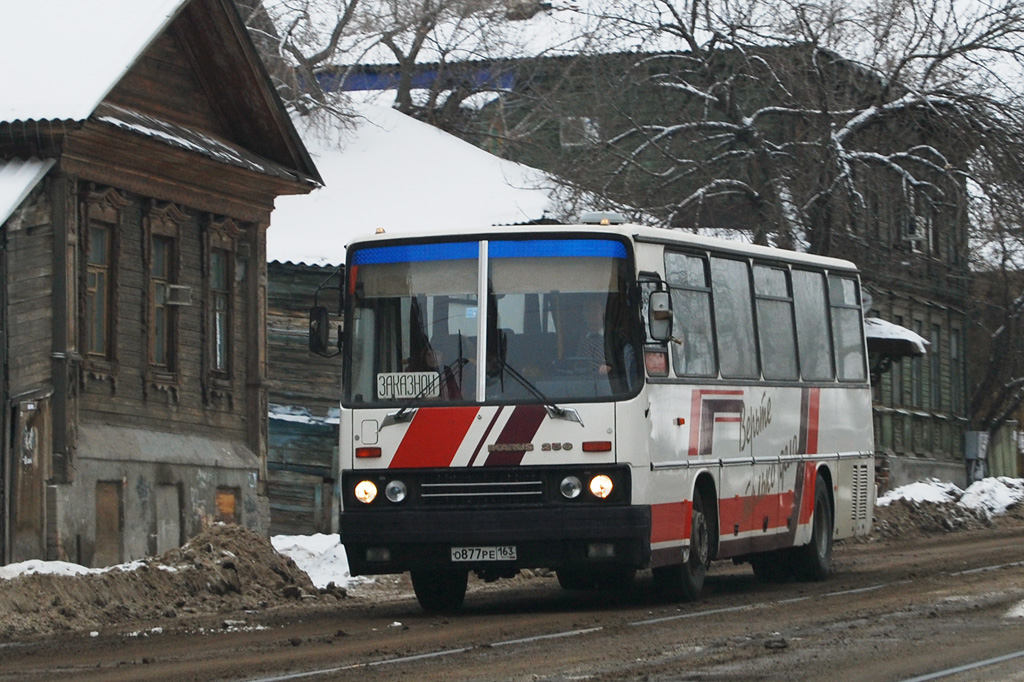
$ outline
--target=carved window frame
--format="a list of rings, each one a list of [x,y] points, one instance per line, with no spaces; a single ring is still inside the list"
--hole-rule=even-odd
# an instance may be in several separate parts
[[[147,388],[168,391],[174,402],[177,398],[177,390],[181,379],[180,360],[181,356],[180,319],[182,313],[177,306],[167,304],[168,288],[179,284],[181,276],[181,250],[182,226],[189,220],[188,216],[175,204],[150,201],[143,222],[145,239],[143,247],[144,273],[146,284],[146,294],[144,298],[147,349],[146,354],[146,372]],[[155,272],[156,265],[154,244],[158,241],[167,245],[165,272]],[[160,362],[156,356],[158,325],[161,315],[166,332],[164,336],[166,357]]]
[[[119,363],[119,324],[123,218],[124,210],[131,202],[116,188],[90,184],[85,187],[80,205],[81,225],[79,232],[79,284],[78,343],[82,360],[82,386],[87,389],[92,382],[109,382],[111,392],[115,392]],[[106,282],[104,325],[105,348],[100,352],[90,352],[90,337],[93,329],[90,311],[91,274],[98,269],[90,260],[94,226],[106,230],[108,239],[105,268]]]
[[[239,268],[236,263],[239,249],[239,241],[245,231],[232,217],[207,216],[205,224],[204,256],[203,335],[203,367],[205,378],[207,404],[227,404],[229,408],[233,399],[234,379],[237,373],[237,352],[238,344],[235,331]],[[219,254],[224,259],[222,282],[215,282],[214,259]],[[218,360],[218,345],[224,351],[223,366]],[[221,331],[226,332],[226,337],[219,336]]]

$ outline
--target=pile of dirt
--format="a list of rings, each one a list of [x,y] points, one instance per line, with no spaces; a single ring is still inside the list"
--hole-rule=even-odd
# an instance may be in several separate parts
[[[95,630],[134,623],[168,620],[172,623],[189,614],[229,614],[317,600],[320,594],[306,574],[289,558],[276,552],[267,538],[237,526],[218,525],[205,530],[182,547],[139,562],[134,570],[113,569],[104,573],[67,576],[33,574],[0,581],[0,641],[72,630]]]
[[[346,596],[346,591],[332,585],[319,592],[306,574],[288,557],[278,553],[267,539],[241,527],[220,525],[208,528],[181,548],[136,563],[133,570],[116,569],[71,577],[55,575],[27,575],[0,581],[0,642],[71,631],[136,630],[145,627],[181,628],[213,617],[230,623],[247,617],[249,613],[284,608],[327,606]],[[874,531],[866,542],[886,542],[907,538],[1009,525],[1024,530],[1024,504],[1017,504],[995,519],[952,503],[941,504],[900,500],[875,509]],[[395,599],[397,595],[413,596],[408,576],[379,576],[376,580],[354,586],[353,600]],[[527,571],[517,579],[548,576],[544,571]]]
[[[936,503],[899,499],[888,505],[875,508],[872,540],[880,540],[941,534],[959,531],[984,529],[1005,525],[1019,525],[1024,519],[1024,505],[1018,504],[1011,506],[1003,515],[992,517],[983,511],[977,511],[961,506],[954,502]]]

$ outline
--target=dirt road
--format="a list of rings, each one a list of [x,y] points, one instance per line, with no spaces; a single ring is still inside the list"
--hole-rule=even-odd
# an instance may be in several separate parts
[[[657,599],[648,575],[641,575],[632,591],[621,594],[563,592],[553,577],[530,577],[488,585],[473,583],[463,612],[443,617],[424,615],[404,580],[386,580],[351,590],[353,596],[280,607],[125,624],[96,633],[78,632],[0,644],[0,680],[239,680],[484,680],[904,680],[965,665],[984,664],[941,679],[957,680],[1024,679],[1024,521],[1016,517],[993,528],[931,535],[915,533],[836,546],[833,578],[821,583],[762,584],[755,581],[749,567],[714,564],[699,602],[669,605]]]

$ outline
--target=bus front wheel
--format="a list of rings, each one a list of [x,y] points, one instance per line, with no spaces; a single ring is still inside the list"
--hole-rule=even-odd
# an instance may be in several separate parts
[[[449,612],[457,610],[462,606],[466,594],[468,579],[468,570],[434,570],[422,569],[410,571],[411,579],[416,597],[422,608],[429,613]]]
[[[710,561],[711,533],[707,517],[704,511],[704,502],[700,491],[695,491],[692,506],[690,544],[688,557],[685,563],[655,568],[652,572],[657,589],[671,599],[682,599],[686,601],[694,601],[699,598]]]

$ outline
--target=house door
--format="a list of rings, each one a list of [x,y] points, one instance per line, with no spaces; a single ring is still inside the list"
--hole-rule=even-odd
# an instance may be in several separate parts
[[[108,482],[101,481],[96,483],[96,531],[93,566],[101,567],[122,563],[123,549],[122,485],[120,481]]]
[[[156,506],[157,526],[156,553],[161,554],[171,549],[181,546],[181,508],[179,490],[178,485],[158,485],[156,492]]]

